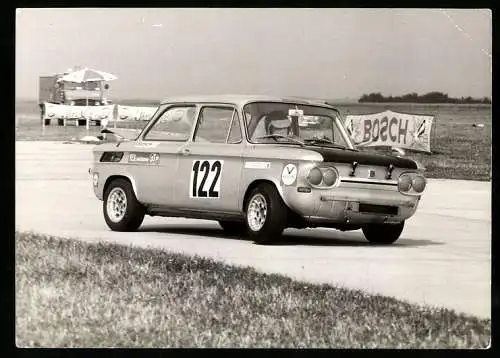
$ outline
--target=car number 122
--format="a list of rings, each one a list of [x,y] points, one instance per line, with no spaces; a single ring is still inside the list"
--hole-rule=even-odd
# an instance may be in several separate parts
[[[194,160],[192,166],[190,184],[190,198],[220,198],[220,184],[223,165],[223,160]]]

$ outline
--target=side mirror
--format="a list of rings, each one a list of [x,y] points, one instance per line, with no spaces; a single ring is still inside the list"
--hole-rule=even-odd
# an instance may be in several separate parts
[[[405,155],[405,151],[403,149],[399,148],[396,148],[394,146],[391,150],[391,154],[395,155],[396,156],[401,157]]]
[[[107,89],[105,90],[109,89],[109,84],[105,84],[104,87],[104,89]]]
[[[109,141],[114,142],[119,142],[126,141],[128,140],[124,137],[106,128],[105,128],[100,131],[100,132],[103,136],[103,138]],[[113,139],[111,139],[107,136],[108,134],[112,136]]]

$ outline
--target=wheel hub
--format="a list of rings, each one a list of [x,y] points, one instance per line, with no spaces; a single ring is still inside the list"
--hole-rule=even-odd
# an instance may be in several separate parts
[[[122,188],[117,187],[112,189],[108,196],[107,205],[107,213],[110,220],[114,222],[120,222],[123,218],[125,214],[127,207],[127,200],[125,192]]]
[[[261,230],[265,223],[267,215],[267,204],[266,200],[263,195],[259,193],[255,195],[251,198],[248,206],[247,219],[249,226],[252,231],[257,231]]]

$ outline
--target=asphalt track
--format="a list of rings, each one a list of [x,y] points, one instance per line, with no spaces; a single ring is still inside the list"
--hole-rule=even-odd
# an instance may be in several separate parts
[[[146,217],[139,231],[131,233],[118,233],[108,230],[102,215],[102,203],[95,198],[88,170],[91,160],[91,145],[75,143],[16,141],[16,229],[92,241],[106,241],[162,248],[172,251],[205,256],[236,265],[251,266],[260,271],[284,274],[302,280],[333,284],[396,297],[420,304],[445,307],[482,317],[490,317],[491,297],[491,183],[455,180],[429,180],[428,186],[416,214],[408,221],[400,239],[391,246],[369,246],[360,231],[344,232],[326,229],[286,230],[281,241],[274,245],[256,245],[251,241],[225,236],[216,222],[186,219]]]

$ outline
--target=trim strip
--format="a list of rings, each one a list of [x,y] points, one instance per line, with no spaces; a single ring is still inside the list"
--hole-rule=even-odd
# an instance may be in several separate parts
[[[351,183],[368,184],[383,185],[394,186],[398,186],[397,181],[386,181],[374,179],[368,179],[358,178],[354,179],[342,178],[341,176],[340,181],[343,182]]]

